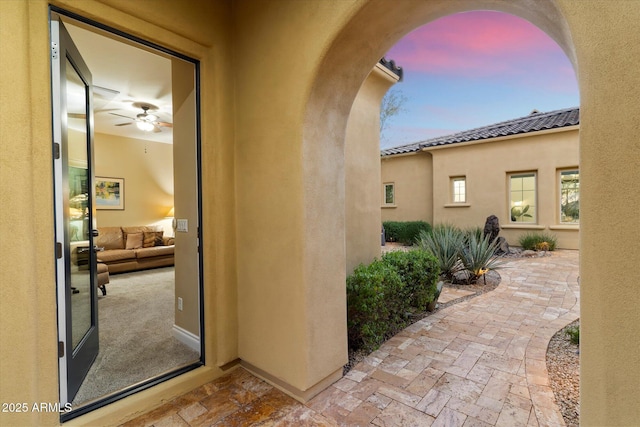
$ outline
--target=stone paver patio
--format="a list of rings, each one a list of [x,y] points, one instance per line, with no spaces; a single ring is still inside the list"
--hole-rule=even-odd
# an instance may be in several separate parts
[[[125,424],[129,426],[368,426],[563,426],[564,422],[549,384],[545,360],[547,345],[554,333],[579,317],[578,251],[556,251],[545,257],[510,260],[500,272],[503,280],[495,290],[440,310],[407,328],[384,344],[342,378],[305,405],[299,403],[241,368],[224,377],[203,386]]]

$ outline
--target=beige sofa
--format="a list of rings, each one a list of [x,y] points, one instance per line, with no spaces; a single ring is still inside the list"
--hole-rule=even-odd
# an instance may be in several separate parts
[[[164,236],[161,228],[150,226],[134,226],[132,227],[98,227],[98,234],[95,243],[99,250],[97,257],[98,261],[107,265],[109,273],[118,273],[174,265],[174,251],[175,247],[173,238]]]

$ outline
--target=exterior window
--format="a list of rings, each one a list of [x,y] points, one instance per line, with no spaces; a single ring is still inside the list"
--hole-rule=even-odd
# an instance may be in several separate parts
[[[395,191],[394,184],[392,183],[387,183],[385,184],[384,185],[384,204],[387,205],[391,205],[395,204]]]
[[[455,203],[466,203],[466,177],[456,177],[451,179],[452,185],[452,201]]]
[[[579,170],[567,170],[560,173],[560,222],[562,223],[579,224]]]
[[[510,186],[510,216],[511,222],[522,223],[536,223],[536,174],[532,172],[533,173],[513,174],[509,176]]]

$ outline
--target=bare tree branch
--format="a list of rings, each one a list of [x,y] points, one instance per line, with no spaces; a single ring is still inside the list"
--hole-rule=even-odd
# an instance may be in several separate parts
[[[380,129],[381,139],[384,139],[383,133],[388,127],[394,117],[401,113],[406,111],[405,105],[408,99],[401,90],[394,87],[389,90],[382,99],[380,113]]]

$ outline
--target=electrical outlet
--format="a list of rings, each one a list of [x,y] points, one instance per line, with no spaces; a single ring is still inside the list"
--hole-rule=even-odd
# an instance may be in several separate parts
[[[183,310],[183,299],[180,297],[179,296],[177,300],[178,302],[178,310],[181,311]]]

